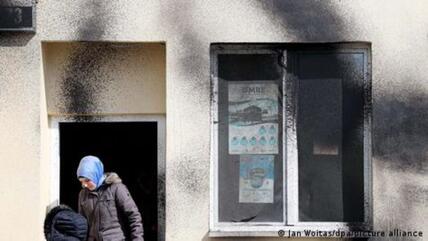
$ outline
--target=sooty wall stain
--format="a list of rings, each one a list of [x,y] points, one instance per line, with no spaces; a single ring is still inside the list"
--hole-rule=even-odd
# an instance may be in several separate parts
[[[166,198],[165,187],[166,187],[165,182],[165,174],[163,171],[162,173],[158,173],[157,182],[158,207],[158,213],[157,211],[158,219],[158,220],[162,220],[159,222],[163,222],[163,225],[159,225],[159,229],[158,232],[162,234],[166,233],[165,232],[165,225],[164,225],[166,220],[165,211],[166,203],[165,196]]]
[[[174,173],[178,182],[180,188],[186,193],[190,195],[195,195],[205,193],[206,189],[202,182],[206,176],[205,170],[201,170],[200,168],[194,168],[198,166],[196,160],[186,155],[181,161],[179,161]]]
[[[174,31],[180,44],[180,48],[176,50],[179,58],[178,66],[181,72],[186,76],[185,81],[179,79],[174,79],[174,85],[179,86],[180,90],[174,89],[173,91],[177,98],[185,98],[186,106],[192,106],[187,110],[195,113],[186,112],[188,116],[197,116],[191,120],[198,126],[197,122],[201,111],[209,113],[209,95],[204,96],[205,93],[209,93],[210,84],[209,77],[206,78],[209,73],[209,69],[207,63],[209,63],[209,43],[203,40],[204,31],[199,31],[194,27],[193,11],[196,11],[191,2],[180,2],[176,1],[163,6],[162,12],[171,12],[163,18],[167,26],[174,26]],[[208,165],[202,164],[192,157],[182,152],[180,160],[178,160],[172,174],[177,181],[177,185],[183,193],[193,196],[198,196],[209,192],[208,188],[203,182],[207,180],[209,169]],[[179,9],[180,11],[170,11],[172,9]],[[185,23],[178,25],[176,23]]]
[[[100,95],[107,87],[109,80],[108,72],[103,71],[103,66],[107,63],[112,60],[117,50],[107,43],[81,42],[77,48],[73,50],[66,62],[67,63],[62,74],[61,89],[62,102],[63,108],[61,108],[65,113],[78,114],[89,114],[96,113],[101,111],[101,102]],[[85,12],[92,13],[82,24],[78,23],[78,39],[83,41],[88,40],[101,40],[106,31],[108,25],[116,20],[107,18],[109,12],[107,3],[103,1],[91,1],[85,3],[83,7]],[[82,117],[83,119],[90,119],[93,117]]]
[[[399,171],[408,171],[426,174],[428,170],[428,164],[427,160],[428,156],[428,97],[425,93],[418,91],[414,91],[411,93],[403,94],[402,96],[396,95],[388,95],[380,97],[374,99],[375,103],[374,107],[373,150],[374,156],[380,158],[378,159],[390,168]]]
[[[101,103],[100,96],[103,91],[105,91],[110,80],[108,72],[103,70],[103,66],[115,56],[117,50],[106,43],[80,43],[78,47],[74,50],[66,61],[66,65],[62,76],[61,87],[61,96],[63,97],[64,113],[81,114],[96,113],[101,111]]]
[[[405,202],[412,202],[416,203],[420,205],[425,205],[423,206],[428,207],[428,201],[427,203],[428,197],[428,186],[424,187],[413,184],[405,184],[401,190],[401,196],[405,198]]]
[[[365,109],[367,115],[374,114],[373,125],[373,151],[374,157],[378,157],[383,162],[387,162],[392,169],[404,171],[411,171],[425,173],[428,169],[428,162],[426,161],[428,154],[428,122],[426,122],[428,115],[428,97],[423,93],[413,93],[405,100],[399,99],[394,95],[383,95],[379,98],[373,99],[373,108]],[[284,27],[284,31],[289,31],[296,35],[297,39],[304,41],[316,41],[320,40],[325,41],[339,41],[346,38],[350,27],[345,25],[340,15],[336,12],[336,8],[331,4],[326,1],[284,1],[272,0],[261,2],[263,10],[274,16],[276,20],[281,22]],[[305,17],[300,17],[303,12]]]

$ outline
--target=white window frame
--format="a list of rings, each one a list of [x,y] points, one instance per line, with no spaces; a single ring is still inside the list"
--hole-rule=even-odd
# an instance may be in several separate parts
[[[218,157],[218,81],[218,54],[246,54],[279,53],[271,48],[275,45],[228,45],[224,48],[220,46],[212,46],[210,51],[211,65],[211,128],[210,203],[210,229],[209,236],[214,237],[241,236],[278,236],[278,230],[301,232],[305,229],[324,231],[339,230],[345,231],[358,230],[372,230],[372,178],[371,147],[371,128],[372,124],[371,115],[371,56],[368,44],[352,43],[350,44],[328,44],[327,48],[334,46],[334,53],[364,53],[364,59],[364,148],[364,222],[357,223],[341,222],[298,222],[298,215],[298,158],[296,124],[291,116],[295,114],[296,97],[286,98],[293,94],[287,87],[295,83],[296,77],[284,70],[283,78],[283,111],[283,156],[282,161],[284,186],[283,191],[283,222],[219,222],[218,211]],[[283,65],[286,66],[287,47],[281,49],[283,57]]]
[[[211,142],[211,167],[210,171],[211,183],[211,189],[214,192],[210,192],[211,195],[212,205],[210,205],[210,229],[212,234],[214,230],[219,231],[232,227],[236,227],[236,230],[244,230],[248,226],[248,222],[218,222],[218,198],[218,165],[217,167],[218,159],[218,106],[213,103],[218,103],[218,78],[215,73],[217,73],[217,57],[211,59],[212,63],[212,69],[211,78],[213,79],[212,84],[212,93],[216,93],[212,96],[211,113],[212,111],[211,120],[212,125]],[[233,54],[269,54],[274,53],[274,51],[262,49],[231,49],[226,50],[219,50],[215,51],[216,55],[224,53]],[[279,227],[283,227],[285,225],[285,221],[282,222],[251,222],[251,226],[260,226],[260,225],[273,227],[277,230]],[[284,206],[283,211],[283,218],[285,219],[286,215]],[[283,169],[283,181],[285,179],[285,173]],[[285,192],[283,192],[283,200],[285,200]],[[285,139],[283,134],[283,144]],[[283,167],[284,169],[284,157],[283,159]],[[285,151],[283,155],[285,157]]]
[[[60,136],[59,123],[80,123],[84,122],[88,123],[119,122],[157,122],[157,156],[158,164],[157,168],[158,184],[158,200],[166,198],[159,195],[165,195],[165,186],[159,182],[165,183],[165,180],[158,180],[167,176],[165,174],[166,166],[166,120],[165,115],[145,115],[133,114],[131,115],[102,115],[80,116],[75,116],[71,115],[67,116],[49,116],[49,128],[51,144],[50,171],[51,178],[50,185],[50,201],[51,205],[59,204],[60,188]],[[159,227],[158,236],[158,240],[161,241],[165,239],[165,203],[158,201],[158,223]]]

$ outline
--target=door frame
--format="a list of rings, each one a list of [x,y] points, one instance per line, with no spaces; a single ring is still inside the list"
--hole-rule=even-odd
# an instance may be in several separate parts
[[[126,114],[127,115],[84,115],[86,116],[69,115],[49,116],[50,155],[50,196],[49,200],[51,204],[59,204],[60,186],[60,136],[59,123],[92,123],[115,122],[157,122],[157,128],[157,186],[158,226],[158,241],[165,241],[165,202],[166,194],[165,190],[166,164],[166,119],[165,115],[159,114],[134,114],[130,115]]]

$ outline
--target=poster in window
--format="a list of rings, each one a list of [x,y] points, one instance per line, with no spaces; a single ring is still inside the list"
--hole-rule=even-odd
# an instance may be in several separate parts
[[[239,198],[239,203],[273,203],[274,172],[274,155],[241,155],[240,158],[240,165]]]
[[[228,105],[229,119],[229,154],[278,154],[278,85],[271,82],[258,83],[250,82],[229,82],[228,89],[228,97],[229,101]]]

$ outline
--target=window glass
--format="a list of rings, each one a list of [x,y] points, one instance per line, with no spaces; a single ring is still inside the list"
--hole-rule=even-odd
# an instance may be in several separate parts
[[[364,152],[363,148],[364,114],[364,57],[362,53],[299,52],[297,56],[296,74],[298,78],[297,89],[297,121],[299,196],[299,221],[364,222]]]
[[[366,223],[370,210],[364,210],[370,203],[370,187],[366,186],[370,177],[365,175],[370,168],[370,133],[368,128],[370,124],[369,114],[366,110],[369,106],[370,85],[365,79],[368,66],[365,48],[359,49],[355,48],[343,49],[343,45],[311,45],[291,44],[270,46],[260,45],[253,48],[247,45],[238,48],[234,45],[229,49],[224,46],[216,47],[213,52],[214,81],[213,103],[216,110],[214,126],[216,140],[215,153],[216,183],[215,210],[218,217],[214,222],[225,223],[232,222],[245,223],[249,226],[270,223],[292,224],[310,222]],[[287,127],[282,126],[285,116]],[[288,213],[289,220],[284,220]],[[282,137],[286,137],[285,144]]]
[[[219,54],[217,59],[218,63],[218,168],[218,192],[219,222],[283,222],[283,186],[282,119],[282,70],[278,62],[279,56],[275,53],[245,53],[243,54]]]

